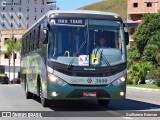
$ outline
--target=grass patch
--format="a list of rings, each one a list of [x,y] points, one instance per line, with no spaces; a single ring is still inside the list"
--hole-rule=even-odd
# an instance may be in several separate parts
[[[112,12],[117,13],[121,16],[122,16],[123,19],[126,19],[127,15],[127,0],[102,0],[104,1],[94,3],[83,7],[78,9],[87,10],[95,10],[108,12]]]
[[[160,87],[156,86],[158,85],[152,84],[139,84],[135,85],[129,84],[127,86],[133,87],[144,88],[159,89],[160,89]]]

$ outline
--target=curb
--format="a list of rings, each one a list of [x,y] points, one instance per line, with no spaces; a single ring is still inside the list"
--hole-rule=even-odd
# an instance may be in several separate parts
[[[0,84],[0,86],[19,86],[21,84]]]
[[[133,87],[127,86],[127,89],[135,89],[139,90],[152,91],[160,91],[160,89],[155,89],[147,88],[143,88]]]

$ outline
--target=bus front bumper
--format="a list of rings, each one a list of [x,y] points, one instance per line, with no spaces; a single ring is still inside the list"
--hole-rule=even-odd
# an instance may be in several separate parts
[[[48,87],[48,99],[52,100],[72,100],[89,99],[124,99],[126,94],[126,84],[125,82],[119,85],[120,86],[115,86],[112,84],[110,84],[106,86],[87,86],[73,85],[67,84],[63,86],[59,85],[60,84],[55,84],[51,82],[49,82]]]

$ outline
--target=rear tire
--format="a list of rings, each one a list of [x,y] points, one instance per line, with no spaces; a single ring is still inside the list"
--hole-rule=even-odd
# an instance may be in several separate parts
[[[25,93],[26,99],[32,99],[33,95],[32,93],[28,91],[28,86],[26,82],[25,83]]]
[[[109,105],[110,101],[111,100],[106,100],[98,99],[98,102],[99,106],[103,107],[107,107]]]

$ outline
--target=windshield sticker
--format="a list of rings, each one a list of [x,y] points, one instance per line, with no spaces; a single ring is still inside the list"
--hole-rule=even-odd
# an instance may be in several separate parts
[[[82,66],[89,66],[89,55],[80,55],[79,58],[79,65]]]
[[[98,54],[91,54],[91,64],[95,65],[99,64]]]

